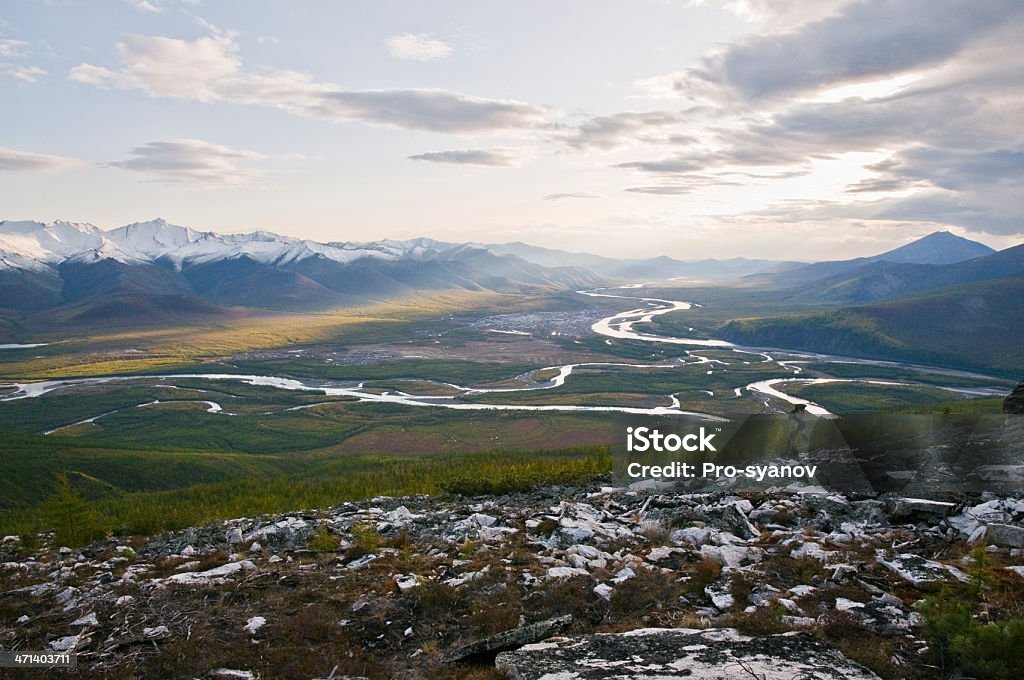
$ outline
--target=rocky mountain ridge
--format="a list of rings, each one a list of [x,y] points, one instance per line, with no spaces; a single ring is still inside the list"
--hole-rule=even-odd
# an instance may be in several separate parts
[[[951,589],[967,592],[982,579],[993,594],[985,609],[994,621],[1024,593],[1024,500],[1016,498],[928,499],[846,497],[815,487],[792,487],[756,494],[656,494],[589,486],[551,487],[498,497],[380,498],[321,510],[227,521],[145,539],[109,540],[77,550],[55,546],[37,551],[18,537],[4,537],[0,559],[0,645],[7,649],[46,649],[79,653],[79,677],[410,677],[539,678],[556,671],[572,678],[640,677],[657,669],[659,677],[816,678],[934,677],[938,654],[922,620],[924,598]]]
[[[600,284],[603,280],[587,270],[569,267],[543,267],[511,255],[498,255],[479,245],[445,243],[423,238],[403,241],[343,242],[322,243],[258,231],[246,234],[220,234],[196,231],[157,219],[105,231],[87,223],[0,222],[0,317],[9,316],[29,327],[97,323],[149,323],[228,314],[227,306],[282,310],[322,309],[361,305],[436,291],[512,292],[573,290]]]

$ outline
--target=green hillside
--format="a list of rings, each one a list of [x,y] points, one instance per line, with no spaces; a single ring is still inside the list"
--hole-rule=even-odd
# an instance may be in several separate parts
[[[832,311],[736,319],[725,324],[717,331],[720,337],[740,344],[768,347],[781,347],[853,356],[874,357],[1017,373],[1024,364],[1024,276],[1015,276],[940,290],[881,303],[848,307]]]

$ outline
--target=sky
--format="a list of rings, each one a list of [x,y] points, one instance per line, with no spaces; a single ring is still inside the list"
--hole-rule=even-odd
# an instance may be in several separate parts
[[[1024,3],[1016,0],[365,0],[284,3],[258,0],[6,0],[0,7],[0,219],[81,220],[106,228],[158,217],[197,229],[225,232],[264,230],[321,241],[359,241],[426,236],[452,242],[525,243],[614,256],[735,257],[832,260],[876,253],[941,229],[1003,248],[1024,241],[1024,91]]]

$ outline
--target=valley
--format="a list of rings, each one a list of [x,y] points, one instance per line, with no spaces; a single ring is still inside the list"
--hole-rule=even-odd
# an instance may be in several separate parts
[[[617,414],[688,415],[712,422],[803,408],[814,415],[869,413],[878,410],[999,412],[1001,399],[1017,381],[1008,363],[978,351],[936,355],[929,345],[949,334],[928,333],[892,352],[867,344],[837,342],[821,350],[811,336],[740,335],[736,328],[778,326],[780,320],[814,330],[817,316],[844,313],[791,287],[794,263],[722,261],[722,280],[691,281],[688,273],[713,271],[714,262],[689,263],[662,258],[646,265],[662,279],[638,283],[603,279],[571,258],[557,267],[558,252],[456,245],[424,240],[355,245],[298,243],[265,234],[226,238],[156,222],[103,233],[82,226],[74,230],[106,256],[69,271],[58,256],[31,266],[34,274],[61,277],[63,290],[48,309],[5,308],[7,322],[22,331],[0,336],[0,427],[2,463],[13,473],[0,484],[0,528],[8,533],[43,528],[39,510],[63,473],[91,504],[107,531],[134,533],[171,529],[238,514],[285,511],[327,501],[331,492],[353,500],[370,495],[442,491],[453,466],[495,466],[514,476],[521,466],[542,466],[550,479],[606,468]],[[166,291],[150,284],[219,262],[224,281],[242,283],[236,265],[243,259],[269,276],[247,280],[251,290],[288,288],[281,276],[299,269],[327,284],[365,275],[367,266],[429,269],[448,277],[443,285],[405,290],[378,289],[374,299],[316,308],[316,295],[294,308],[277,308],[282,298],[269,294],[263,307],[184,282],[177,292],[205,310],[176,320],[137,311],[165,299]],[[19,227],[43,244],[54,229],[69,243],[70,225]],[[101,327],[86,321],[81,312],[122,305]],[[631,273],[644,263],[589,262],[603,272]],[[974,286],[982,267],[968,264],[908,265],[967,269]],[[949,257],[978,255],[978,249],[953,241]],[[831,267],[847,276],[873,262]],[[8,265],[5,282],[28,271]],[[1004,253],[986,255],[1012,264],[1017,261]],[[922,251],[935,260],[934,242]],[[782,276],[785,285],[762,280]],[[1002,323],[1017,323],[1003,311]]]

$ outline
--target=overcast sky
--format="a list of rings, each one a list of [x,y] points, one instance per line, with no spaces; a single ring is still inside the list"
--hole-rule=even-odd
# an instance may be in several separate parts
[[[4,0],[0,13],[0,218],[87,221],[107,228],[158,216],[193,228],[235,232],[261,229],[324,241],[429,236],[450,241],[513,241],[614,255],[731,256],[816,259],[872,254],[941,228],[1003,248],[1024,240],[1024,3],[1019,0],[477,0],[294,2],[167,0]]]

